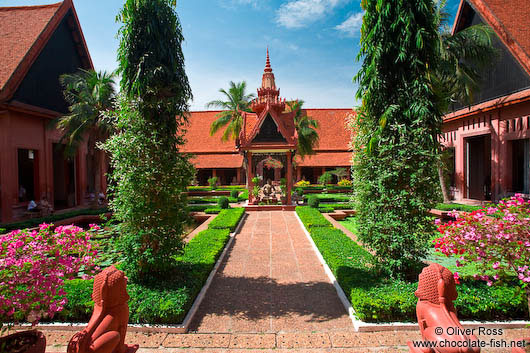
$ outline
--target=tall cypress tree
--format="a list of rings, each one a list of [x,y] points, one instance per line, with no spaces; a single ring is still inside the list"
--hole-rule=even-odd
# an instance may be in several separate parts
[[[358,235],[362,242],[376,252],[377,260],[395,277],[403,277],[418,263],[427,247],[433,226],[427,215],[440,193],[436,166],[438,158],[437,139],[441,124],[428,78],[429,64],[436,61],[438,41],[434,4],[432,0],[362,0],[362,6],[365,11],[362,28],[360,58],[364,59],[362,67],[355,79],[359,82],[358,98],[363,100],[355,122],[353,175],[354,185],[354,202],[359,220]]]
[[[118,17],[122,23],[118,56],[122,78],[121,85],[122,91],[118,113],[118,134],[108,141],[105,148],[112,153],[113,182],[111,206],[117,219],[121,221],[121,243],[128,275],[134,279],[143,281],[166,276],[175,263],[173,257],[182,247],[182,235],[189,216],[186,209],[187,201],[184,192],[194,176],[194,169],[188,160],[188,156],[179,153],[179,147],[184,144],[184,127],[187,122],[188,104],[192,94],[184,68],[184,59],[181,46],[183,39],[174,0],[127,0]]]

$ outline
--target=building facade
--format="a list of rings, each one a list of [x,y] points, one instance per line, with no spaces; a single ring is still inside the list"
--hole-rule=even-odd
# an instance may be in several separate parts
[[[499,52],[499,58],[483,75],[480,90],[470,106],[455,105],[452,111],[444,117],[442,141],[451,155],[451,182],[455,200],[464,200],[468,199],[497,201],[515,193],[530,194],[529,186],[530,182],[529,142],[530,136],[530,28],[527,23],[530,16],[530,7],[515,0],[506,1],[494,0],[462,0],[458,12],[453,29],[454,33],[476,24],[485,24],[491,27],[495,33],[493,44]]]
[[[280,146],[267,147],[266,145],[250,148],[263,154],[269,152],[270,156],[281,153],[286,149],[292,151],[293,183],[303,179],[317,184],[318,177],[327,171],[341,167],[347,169],[347,175],[349,179],[352,153],[349,148],[351,135],[347,127],[348,117],[355,112],[351,109],[303,109],[303,113],[316,120],[319,126],[317,130],[319,137],[319,142],[315,149],[316,154],[308,156],[302,159],[295,155],[293,147],[282,146],[286,143],[292,144],[291,138],[294,133],[294,126],[291,127],[293,116],[286,111],[285,100],[281,100],[267,52],[266,66],[262,78],[262,86],[257,90],[258,98],[251,104],[252,112],[243,114],[244,122],[240,138],[236,141],[221,141],[222,130],[210,137],[210,127],[220,111],[192,111],[186,137],[187,143],[181,151],[193,154],[192,160],[197,170],[197,184],[206,185],[209,177],[218,176],[220,184],[245,184],[247,180],[248,156],[245,151],[249,151],[250,145],[255,144],[266,135],[262,142],[269,145],[276,137]],[[287,167],[272,169],[265,167],[261,164],[256,165],[252,175],[262,176],[264,180],[278,181],[282,178],[287,178]],[[282,152],[275,151],[276,147],[281,148]],[[251,138],[245,134],[255,133]],[[274,137],[275,132],[280,134]]]
[[[74,207],[83,204],[93,181],[89,177],[87,161],[87,146],[82,145],[74,158],[66,158],[59,131],[50,127],[50,122],[68,111],[58,76],[67,73],[73,73],[81,69],[94,69],[72,1],[66,0],[62,3],[40,6],[0,7],[0,222],[12,221],[23,215],[30,201],[38,202],[45,199],[56,209]]]

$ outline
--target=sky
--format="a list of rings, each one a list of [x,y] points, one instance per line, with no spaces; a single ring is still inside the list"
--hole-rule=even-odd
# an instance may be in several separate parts
[[[183,44],[186,70],[194,97],[190,110],[206,110],[205,105],[211,100],[224,98],[218,89],[229,87],[229,82],[247,81],[247,91],[255,93],[261,82],[268,46],[273,70],[282,97],[289,99],[301,99],[305,101],[304,108],[350,108],[356,106],[355,94],[357,86],[352,80],[361,65],[357,60],[362,14],[359,0],[177,0],[177,12],[180,19],[185,40]],[[96,70],[117,70],[116,53],[119,41],[116,35],[120,25],[115,22],[116,16],[123,4],[123,0],[74,0],[74,4]],[[0,6],[17,6],[54,3],[58,0],[0,0]],[[451,26],[460,0],[448,0],[446,9],[451,15]]]

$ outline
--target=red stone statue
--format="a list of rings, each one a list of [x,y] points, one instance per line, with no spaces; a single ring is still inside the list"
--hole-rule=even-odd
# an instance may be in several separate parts
[[[138,345],[130,346],[124,344],[129,316],[129,311],[128,304],[129,296],[126,289],[127,279],[123,271],[117,270],[114,266],[110,266],[95,276],[94,281],[92,298],[94,301],[94,310],[87,327],[73,336],[68,345],[67,353],[130,353],[134,352],[138,349]]]
[[[412,342],[407,342],[411,353],[471,353],[480,352],[480,348],[476,348],[478,345],[478,339],[468,331],[464,329],[458,319],[453,302],[457,297],[456,287],[453,274],[446,268],[436,263],[426,266],[419,276],[418,290],[414,293],[418,297],[417,310],[417,317],[423,340],[433,342],[437,341],[447,347],[429,348],[418,348],[413,346]],[[467,347],[457,347],[460,345],[464,345]],[[448,341],[456,344],[447,344]],[[466,340],[467,344],[463,344]]]

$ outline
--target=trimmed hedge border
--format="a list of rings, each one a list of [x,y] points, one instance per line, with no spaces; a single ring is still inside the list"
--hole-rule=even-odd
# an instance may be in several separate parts
[[[177,262],[177,270],[162,283],[143,285],[132,283],[128,284],[130,316],[129,323],[170,324],[182,323],[188,311],[189,311],[229,240],[233,217],[225,217],[216,223],[220,226],[226,221],[224,228],[215,229],[209,228],[198,233],[185,247],[182,254],[174,257]],[[55,319],[66,322],[85,322],[89,320],[93,306],[91,296],[93,280],[86,280],[77,279],[66,281],[65,286],[68,301],[64,310],[57,314]],[[222,211],[231,211],[231,215],[235,214],[240,215],[236,220],[239,221],[244,212],[243,208],[226,210]]]
[[[245,208],[234,208],[230,209],[223,209],[213,221],[208,224],[208,229],[221,229],[228,228],[232,232],[234,231],[238,224],[245,211]]]
[[[414,295],[418,283],[389,279],[376,272],[371,266],[371,254],[348,237],[340,230],[333,227],[318,210],[307,207],[297,207],[296,211],[312,238],[323,257],[350,301],[359,319],[366,322],[371,322],[416,321],[416,307],[417,299]],[[455,303],[459,314],[459,319],[482,320],[528,319],[528,311],[525,293],[516,287],[509,284],[498,286],[489,287],[484,283],[476,281],[464,281],[458,287],[459,296]]]

